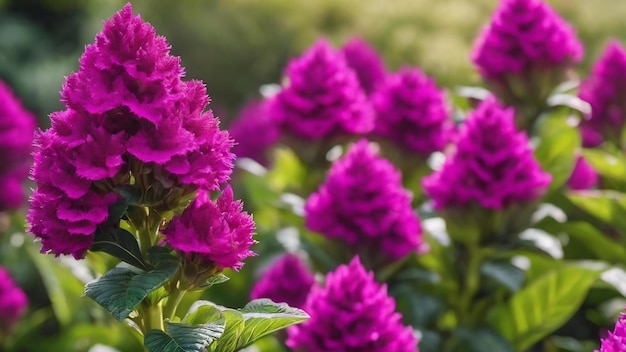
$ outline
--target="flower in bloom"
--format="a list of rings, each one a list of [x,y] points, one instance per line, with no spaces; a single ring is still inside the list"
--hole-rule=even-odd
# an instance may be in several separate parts
[[[180,216],[175,216],[163,232],[166,236],[166,242],[173,248],[193,261],[199,261],[208,265],[214,264],[220,269],[228,268],[239,270],[243,265],[243,260],[255,254],[249,248],[256,242],[252,239],[254,228],[254,223],[250,215],[242,211],[243,205],[241,201],[234,201],[232,189],[228,186],[216,201],[212,201],[208,192],[200,191],[197,198],[186,208]]]
[[[563,65],[567,66],[580,61],[583,53],[583,48],[574,31],[557,13],[542,0],[502,0],[499,6],[493,15],[491,21],[483,30],[476,43],[472,58],[480,73],[489,80],[498,80],[504,75],[511,73],[521,73],[528,70],[555,67]]]
[[[514,110],[509,107],[503,107],[492,96],[485,100],[469,115],[459,136],[456,150],[447,159],[441,169],[423,179],[422,183],[425,191],[434,201],[434,205],[439,210],[450,207],[462,207],[474,202],[485,208],[498,210],[515,203],[535,200],[543,195],[551,181],[551,175],[542,171],[539,164],[535,159],[526,134],[516,130],[514,123]]]
[[[613,332],[608,332],[608,337],[601,339],[601,346],[600,350],[595,350],[595,352],[622,352],[626,351],[626,313],[621,313],[619,318],[616,324]]]
[[[360,84],[364,91],[369,94],[376,90],[379,85],[383,83],[386,75],[385,65],[373,47],[360,38],[356,37],[346,43],[341,49],[348,65],[356,74]]]
[[[583,143],[585,147],[594,147],[602,143],[605,138],[615,142],[619,142],[622,130],[626,121],[626,49],[617,41],[613,39],[607,46],[603,54],[593,67],[591,75],[582,82],[579,92],[580,98],[588,102],[591,106],[591,111],[581,123],[583,134]]]
[[[233,152],[238,158],[243,157],[250,158],[265,166],[269,164],[266,154],[269,148],[279,140],[279,130],[267,111],[267,101],[257,101],[253,100],[243,107],[238,117],[229,128],[230,135],[235,141]]]
[[[182,81],[183,70],[179,58],[169,55],[169,45],[163,37],[157,36],[153,27],[133,14],[130,3],[104,23],[104,30],[96,36],[95,43],[88,45],[80,61],[80,69],[68,77],[62,91],[62,100],[67,108],[51,115],[51,128],[38,134],[32,174],[38,186],[32,198],[28,216],[30,231],[42,241],[42,251],[57,254],[69,254],[81,259],[93,242],[94,230],[108,219],[108,208],[119,199],[118,188],[133,187],[142,197],[141,202],[164,211],[176,209],[181,198],[199,189],[216,190],[229,179],[234,155],[229,151],[233,144],[227,132],[219,130],[219,122],[206,107],[209,101],[204,84],[197,81]]]
[[[275,262],[263,275],[263,277],[256,283],[251,292],[251,299],[268,298],[275,302],[283,302],[293,307],[302,308],[311,289],[315,282],[313,273],[300,258],[293,254],[286,254]]]
[[[372,95],[373,105],[377,116],[374,134],[388,139],[398,144],[406,150],[428,156],[433,152],[441,150],[449,140],[454,127],[453,123],[449,118],[449,111],[442,93],[436,86],[433,80],[417,69],[402,68],[397,74],[390,75],[381,88]]]
[[[347,265],[342,265],[327,275],[325,287],[314,286],[303,309],[312,317],[302,324],[293,326],[288,329],[287,345],[295,349],[310,352],[342,351],[395,352],[418,352],[417,343],[411,327],[403,326],[400,313],[395,312],[395,300],[387,294],[387,287],[376,282],[372,273],[365,270],[357,256]]]
[[[0,267],[0,332],[10,332],[17,321],[24,311],[28,302],[25,293],[16,284],[5,268]]]
[[[374,116],[365,94],[361,88],[355,73],[349,67],[343,55],[335,50],[324,40],[320,40],[300,57],[292,60],[289,64],[286,72],[289,82],[270,102],[269,113],[278,125],[281,131],[304,139],[315,140],[345,134],[363,134],[371,131],[374,124]]]
[[[36,126],[36,121],[33,115],[25,109],[7,85],[0,81],[0,183],[3,187],[0,197],[0,211],[17,208],[21,205],[25,198],[21,182],[27,178],[31,159],[33,137]]]
[[[582,156],[578,156],[573,170],[571,175],[567,182],[570,189],[577,190],[585,190],[590,188],[594,186],[598,183],[599,178],[598,174],[591,166]]]
[[[311,230],[319,232],[328,238],[339,239],[352,247],[373,250],[377,253],[382,251],[388,259],[399,259],[421,247],[421,228],[417,214],[412,210],[410,193],[402,187],[400,172],[388,161],[377,156],[367,140],[363,139],[353,145],[344,156],[333,164],[323,185],[307,199],[305,206],[306,226]]]

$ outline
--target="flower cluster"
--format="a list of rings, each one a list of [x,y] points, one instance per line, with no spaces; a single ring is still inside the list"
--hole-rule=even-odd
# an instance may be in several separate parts
[[[18,208],[25,199],[22,183],[28,176],[29,162],[32,149],[33,136],[36,126],[36,121],[33,115],[24,109],[20,102],[7,85],[0,81],[0,183],[4,186],[0,194],[0,211]]]
[[[81,259],[93,241],[94,231],[108,219],[108,208],[119,199],[118,190],[131,188],[139,194],[141,204],[164,211],[177,209],[182,196],[193,194],[197,189],[216,190],[228,179],[232,169],[232,142],[227,132],[219,130],[218,121],[206,107],[209,101],[203,83],[195,81],[182,81],[183,72],[179,58],[169,55],[169,45],[164,37],[157,36],[153,27],[133,14],[130,3],[104,24],[104,30],[96,36],[95,43],[88,45],[80,61],[80,69],[69,76],[62,90],[62,99],[68,109],[51,114],[52,127],[37,136],[37,149],[32,174],[38,186],[32,198],[28,218],[31,233],[41,239],[43,252],[72,255]]]
[[[619,318],[616,324],[613,332],[608,332],[608,336],[601,340],[601,346],[600,350],[595,350],[595,352],[622,352],[626,351],[626,313],[621,313]]]
[[[489,80],[499,80],[505,75],[512,73],[519,73],[565,65],[570,65],[580,61],[583,53],[583,48],[571,27],[551,8],[542,0],[503,0],[492,17],[490,24],[485,27],[478,38],[472,58],[482,75]]]
[[[374,116],[370,106],[354,72],[348,65],[343,55],[332,48],[326,40],[320,40],[300,57],[291,61],[288,66],[287,71],[288,84],[272,99],[269,108],[269,113],[276,122],[282,132],[301,138],[312,140],[322,139],[345,134],[363,134],[371,131],[374,124]]]
[[[440,210],[451,207],[460,207],[476,202],[484,208],[499,210],[512,204],[534,200],[542,196],[551,181],[551,175],[542,171],[534,156],[525,133],[517,131],[514,124],[514,109],[501,106],[492,96],[484,101],[469,115],[459,136],[458,143],[454,152],[445,162],[441,169],[422,180],[424,190],[434,201],[435,207]]]
[[[356,74],[360,84],[364,91],[369,94],[376,90],[384,81],[386,74],[386,69],[384,63],[373,48],[366,42],[360,38],[356,37],[347,42],[341,49],[348,65]]]
[[[267,166],[269,162],[266,154],[269,147],[276,143],[279,138],[279,131],[267,111],[268,101],[253,101],[246,104],[240,112],[238,117],[229,128],[229,132],[235,143],[233,153],[239,158],[245,157],[253,159],[262,165]]]
[[[449,111],[442,92],[437,88],[433,80],[417,69],[403,68],[396,74],[389,76],[382,87],[372,95],[373,105],[377,116],[374,134],[378,136],[385,137],[409,151],[418,153],[424,156],[429,156],[432,152],[441,150],[449,140],[454,126],[449,117]]]
[[[581,85],[579,93],[580,98],[588,102],[591,106],[591,112],[581,123],[583,139],[584,147],[594,147],[602,143],[605,138],[618,144],[626,121],[626,49],[617,41],[612,41],[608,45],[600,59],[595,64],[591,74]]]
[[[373,250],[377,253],[382,252],[388,259],[399,259],[421,247],[421,229],[418,216],[411,207],[411,194],[402,187],[400,172],[388,161],[377,156],[367,140],[361,140],[350,147],[349,151],[332,165],[325,182],[316,193],[311,194],[305,203],[306,226],[310,229],[321,233],[328,238],[339,239],[353,247]]]
[[[599,180],[599,175],[585,159],[582,155],[579,155],[577,159],[573,170],[571,175],[567,182],[570,189],[577,190],[585,190],[591,188],[597,184]]]
[[[9,273],[2,267],[0,267],[0,334],[3,332],[10,332],[17,321],[24,311],[28,302],[25,294],[15,283]]]
[[[375,280],[372,273],[365,270],[357,256],[347,265],[341,265],[335,271],[328,274],[324,288],[314,287],[307,300],[304,309],[312,317],[303,324],[294,326],[288,329],[287,345],[292,348],[312,352],[340,351],[399,352],[418,352],[417,343],[411,327],[402,326],[400,313],[395,312],[395,300],[387,295],[386,285],[379,285]]]
[[[263,275],[253,288],[250,295],[251,299],[268,298],[275,302],[283,302],[292,307],[302,308],[311,289],[315,282],[313,274],[307,267],[303,261],[294,254],[286,254],[275,262]]]
[[[238,271],[243,265],[243,259],[255,254],[249,248],[255,243],[251,235],[254,229],[254,223],[250,215],[242,211],[243,206],[241,201],[234,201],[232,189],[228,186],[216,201],[212,201],[208,192],[200,191],[197,198],[186,208],[180,216],[175,216],[163,232],[166,236],[166,242],[177,251],[187,257],[187,262],[200,264],[201,268],[215,266],[218,272],[227,267]]]

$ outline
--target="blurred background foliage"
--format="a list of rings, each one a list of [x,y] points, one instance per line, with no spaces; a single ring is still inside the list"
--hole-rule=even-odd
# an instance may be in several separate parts
[[[184,1],[152,0],[131,1],[138,12],[156,27],[158,32],[168,38],[174,54],[181,56],[189,78],[200,79],[207,83],[214,107],[226,123],[247,99],[257,95],[259,85],[280,81],[282,68],[290,57],[297,56],[320,36],[325,36],[338,47],[352,36],[361,36],[379,50],[389,69],[394,70],[403,65],[418,65],[444,87],[480,84],[479,77],[471,65],[470,57],[473,41],[497,4],[497,0],[263,0],[188,0]],[[93,41],[95,33],[100,30],[102,20],[108,18],[126,2],[117,0],[0,0],[0,77],[14,87],[29,108],[38,115],[43,126],[47,125],[47,114],[60,108],[58,92],[65,76],[76,69],[84,45]],[[586,48],[585,60],[579,69],[581,75],[585,75],[591,64],[598,56],[607,40],[614,37],[626,42],[626,29],[623,25],[623,16],[626,12],[626,2],[610,0],[548,0],[550,4],[575,27]]]

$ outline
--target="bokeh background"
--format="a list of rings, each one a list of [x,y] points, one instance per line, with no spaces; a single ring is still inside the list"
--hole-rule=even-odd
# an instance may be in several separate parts
[[[497,4],[497,0],[193,0],[178,1],[157,0],[137,0],[132,2],[136,11],[155,26],[158,32],[168,38],[174,54],[181,56],[189,78],[201,79],[206,83],[215,108],[227,125],[241,105],[252,96],[257,96],[259,85],[280,81],[282,69],[289,58],[298,55],[320,36],[325,36],[338,47],[352,36],[361,36],[378,50],[391,70],[407,65],[417,65],[445,88],[480,84],[479,77],[472,67],[470,58],[473,41]],[[113,0],[0,0],[0,77],[11,85],[29,108],[37,114],[43,127],[47,125],[47,114],[61,108],[58,92],[65,76],[76,69],[85,44],[92,42],[104,19],[108,18],[127,1]],[[626,14],[626,2],[611,0],[548,0],[550,4],[575,27],[586,48],[585,59],[578,72],[584,76],[608,39],[617,38],[626,41],[626,26],[623,19]]]

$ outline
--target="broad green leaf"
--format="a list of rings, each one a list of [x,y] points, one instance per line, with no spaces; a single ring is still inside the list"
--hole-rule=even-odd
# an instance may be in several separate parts
[[[224,333],[220,338],[212,351],[219,351],[223,352],[230,351],[236,351],[239,337],[243,333],[245,325],[244,319],[242,313],[233,309],[224,309],[223,312],[225,319],[225,329]]]
[[[596,191],[570,192],[567,196],[570,201],[578,207],[600,220],[615,227],[622,232],[626,232],[626,209],[624,205],[626,204],[626,195],[620,192],[610,191]]]
[[[141,269],[147,269],[141,253],[137,240],[131,233],[124,229],[120,228],[108,228],[110,229],[96,231],[94,242],[90,248],[91,251],[99,251],[107,253],[129,264]]]
[[[240,317],[235,313],[231,312],[227,317],[232,327],[236,329],[234,333],[230,331],[231,327],[229,327],[227,321],[227,329],[225,335],[220,338],[212,350],[216,352],[229,352],[236,351],[250,344],[256,340],[262,337],[284,328],[301,322],[309,318],[308,314],[299,309],[290,307],[283,303],[275,303],[268,299],[258,299],[250,302],[243,308],[238,311],[241,315],[243,322],[240,321]]]
[[[149,271],[134,271],[128,268],[114,268],[101,277],[89,283],[85,287],[85,294],[110,312],[116,319],[120,321],[128,317],[138,304],[147,297],[149,293],[159,288],[173,276],[178,268],[178,263],[170,262]]]
[[[558,267],[546,273],[515,294],[506,304],[494,307],[486,319],[489,325],[503,336],[519,351],[525,350],[541,339],[554,331],[564,323],[576,312],[590,288],[600,275],[599,271],[572,265]]]
[[[619,150],[613,153],[600,149],[593,149],[584,149],[582,153],[586,161],[601,175],[605,178],[610,179],[613,181],[618,181],[623,183],[626,178],[626,159]]]
[[[488,328],[475,328],[461,327],[453,330],[453,336],[455,336],[458,344],[453,351],[460,352],[483,352],[487,351],[508,352],[514,352],[513,348],[508,341],[496,332]]]
[[[524,272],[520,269],[510,263],[506,262],[486,261],[481,265],[480,270],[482,274],[494,280],[509,289],[510,291],[515,292],[519,291],[524,282]]]
[[[626,250],[619,244],[611,239],[604,233],[600,231],[590,224],[586,222],[570,222],[561,224],[561,230],[567,234],[570,238],[568,246],[575,246],[589,251],[593,254],[593,258],[601,259],[611,263],[622,263],[626,261]]]
[[[541,119],[537,127],[539,142],[535,150],[535,156],[541,165],[542,169],[552,175],[552,181],[549,187],[550,192],[559,189],[568,179],[573,169],[576,159],[574,151],[580,147],[581,141],[580,134],[576,127],[568,122],[571,114],[570,110],[566,108],[560,108],[553,111]]]

